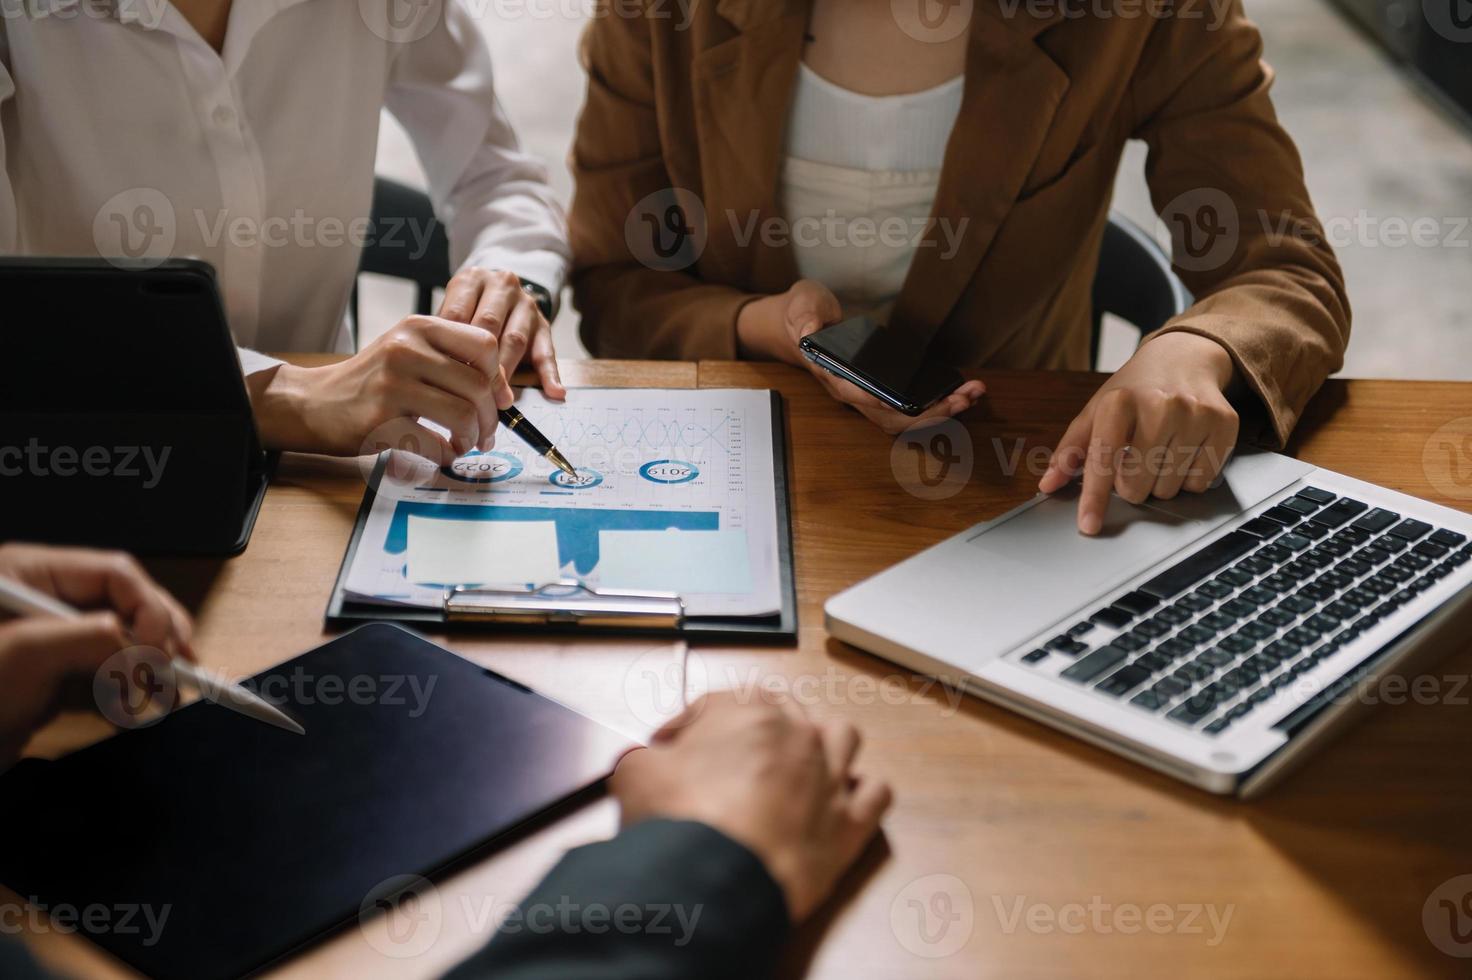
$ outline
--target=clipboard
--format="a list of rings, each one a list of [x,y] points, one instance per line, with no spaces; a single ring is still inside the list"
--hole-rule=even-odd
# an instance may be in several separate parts
[[[527,591],[459,587],[447,590],[442,609],[360,603],[347,596],[346,585],[386,462],[386,455],[378,460],[363,498],[325,613],[328,627],[342,627],[372,620],[413,624],[416,628],[492,632],[508,631],[601,632],[641,635],[677,636],[691,640],[796,643],[798,623],[789,490],[789,466],[784,403],[779,393],[771,391],[772,442],[780,607],[775,615],[743,617],[686,616],[681,598],[673,593],[593,590],[575,582],[560,582]]]

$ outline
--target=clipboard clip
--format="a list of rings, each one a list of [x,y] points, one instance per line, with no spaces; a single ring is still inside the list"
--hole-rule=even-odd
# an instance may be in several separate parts
[[[459,586],[448,589],[443,600],[446,622],[475,622],[524,625],[558,624],[594,628],[612,628],[677,631],[683,626],[685,614],[683,599],[675,593],[620,590],[596,590],[576,581],[564,580],[535,588],[522,590]]]

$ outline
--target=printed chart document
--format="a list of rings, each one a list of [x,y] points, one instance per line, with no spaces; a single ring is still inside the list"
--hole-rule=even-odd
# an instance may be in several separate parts
[[[387,605],[441,607],[446,588],[458,585],[521,589],[572,579],[597,589],[653,590],[680,594],[690,616],[761,616],[780,612],[780,578],[770,392],[758,390],[573,389],[561,405],[528,388],[516,401],[528,420],[553,441],[580,473],[576,480],[566,476],[501,427],[493,451],[469,454],[448,467],[393,465],[384,471],[345,586],[354,601]]]

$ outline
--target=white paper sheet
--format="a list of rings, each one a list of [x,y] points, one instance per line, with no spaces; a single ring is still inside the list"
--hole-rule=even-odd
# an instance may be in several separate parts
[[[538,586],[557,581],[560,573],[555,523],[538,521],[471,521],[436,519],[412,515],[408,519],[406,579],[417,585],[436,584]]]
[[[466,456],[449,468],[403,484],[385,479],[377,494],[346,585],[355,600],[398,605],[439,606],[445,585],[494,583],[496,556],[513,541],[546,557],[546,530],[477,533],[473,525],[550,524],[556,540],[559,577],[598,586],[630,588],[635,580],[682,594],[689,615],[764,615],[781,608],[769,392],[754,390],[574,389],[560,406],[530,388],[517,399],[522,412],[579,468],[581,480],[571,482],[503,428],[491,453]],[[435,542],[435,571],[464,581],[415,582],[429,557],[410,554],[413,535]],[[515,581],[531,581],[546,569],[520,553],[507,558]],[[611,542],[608,568],[603,568],[604,542]],[[457,540],[470,555],[453,556]],[[421,521],[452,525],[437,530]]]

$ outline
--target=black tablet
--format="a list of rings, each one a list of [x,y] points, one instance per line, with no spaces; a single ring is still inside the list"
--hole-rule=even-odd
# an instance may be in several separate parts
[[[151,727],[129,731],[55,761],[24,760],[0,778],[0,880],[25,900],[52,909],[77,909],[77,930],[145,974],[161,978],[223,978],[251,973],[351,921],[408,876],[433,876],[601,783],[632,742],[608,728],[396,626],[373,623],[247,681],[302,722],[307,734],[296,736],[207,703],[194,702]],[[96,911],[91,928],[82,910]]]
[[[246,546],[267,485],[271,460],[261,448],[239,360],[212,266],[197,260],[171,259],[161,263],[115,259],[0,257],[0,294],[6,298],[5,328],[0,330],[0,363],[7,366],[5,385],[0,385],[0,477],[4,478],[8,506],[0,509],[0,541],[9,538],[119,548],[142,554],[234,555]]]

